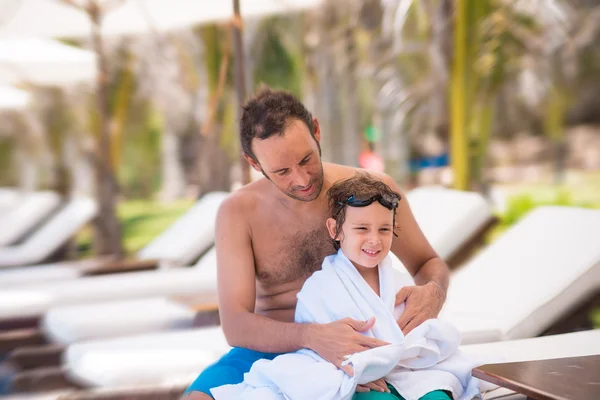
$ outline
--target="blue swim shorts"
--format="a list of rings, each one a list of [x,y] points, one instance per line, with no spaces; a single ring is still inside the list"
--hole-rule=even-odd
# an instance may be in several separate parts
[[[259,352],[243,348],[235,347],[222,357],[215,363],[207,367],[187,389],[185,393],[196,391],[202,392],[210,395],[210,389],[224,385],[241,383],[244,378],[244,374],[248,372],[255,361],[262,359],[272,360],[280,354],[274,353],[267,353]]]

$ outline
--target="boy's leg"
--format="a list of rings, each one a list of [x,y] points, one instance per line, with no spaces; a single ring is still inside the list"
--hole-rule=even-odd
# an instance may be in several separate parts
[[[388,388],[390,389],[390,393],[385,393],[373,391],[367,392],[355,393],[351,400],[405,400],[396,390],[392,385],[388,384]],[[441,390],[437,390],[428,393],[424,396],[418,400],[452,400],[451,396],[448,392]]]
[[[445,391],[441,390],[437,390],[428,393],[424,396],[419,399],[420,400],[452,400],[452,396]]]
[[[397,400],[400,398],[392,393],[383,392],[379,392],[372,390],[368,392],[358,392],[353,395],[352,400]],[[400,399],[405,400],[401,396]]]
[[[394,387],[387,383],[388,388],[390,389],[390,393],[380,392],[374,391],[372,390],[368,392],[358,392],[353,395],[352,400],[404,400],[404,398],[398,394]]]

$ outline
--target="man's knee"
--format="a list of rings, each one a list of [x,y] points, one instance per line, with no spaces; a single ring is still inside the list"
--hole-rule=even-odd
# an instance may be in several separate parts
[[[193,391],[185,394],[184,395],[181,399],[182,400],[213,400],[213,398],[207,394],[202,392],[197,391]]]

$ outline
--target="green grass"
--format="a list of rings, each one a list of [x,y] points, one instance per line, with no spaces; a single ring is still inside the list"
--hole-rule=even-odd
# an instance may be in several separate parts
[[[123,244],[127,255],[133,255],[166,229],[188,210],[194,202],[191,200],[184,200],[171,203],[163,203],[146,200],[133,200],[122,202],[118,207],[118,213],[122,226]],[[92,230],[88,227],[78,235],[77,242],[77,246],[82,256],[91,255],[91,244],[93,236]]]
[[[600,329],[600,308],[595,308],[591,313],[591,319],[596,329]]]

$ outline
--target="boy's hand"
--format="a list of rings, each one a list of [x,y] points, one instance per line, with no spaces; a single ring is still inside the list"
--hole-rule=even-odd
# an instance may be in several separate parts
[[[405,309],[401,316],[398,320],[398,324],[405,335],[426,320],[437,317],[444,303],[445,297],[444,292],[440,286],[432,281],[424,285],[416,286],[405,286],[397,293],[395,304],[396,306],[405,301]]]
[[[366,336],[360,333],[370,330],[375,322],[374,318],[364,321],[358,321],[350,318],[346,318],[341,320],[326,324],[318,324],[308,325],[312,329],[307,330],[307,335],[305,347],[314,351],[327,361],[346,372],[349,376],[353,376],[353,368],[349,365],[344,366],[340,365],[345,361],[345,356],[373,348],[389,344],[384,341]]]
[[[379,392],[384,392],[389,393],[390,391],[385,381],[382,378],[375,381],[362,385],[358,385],[356,389],[356,392],[368,392],[372,390]]]

